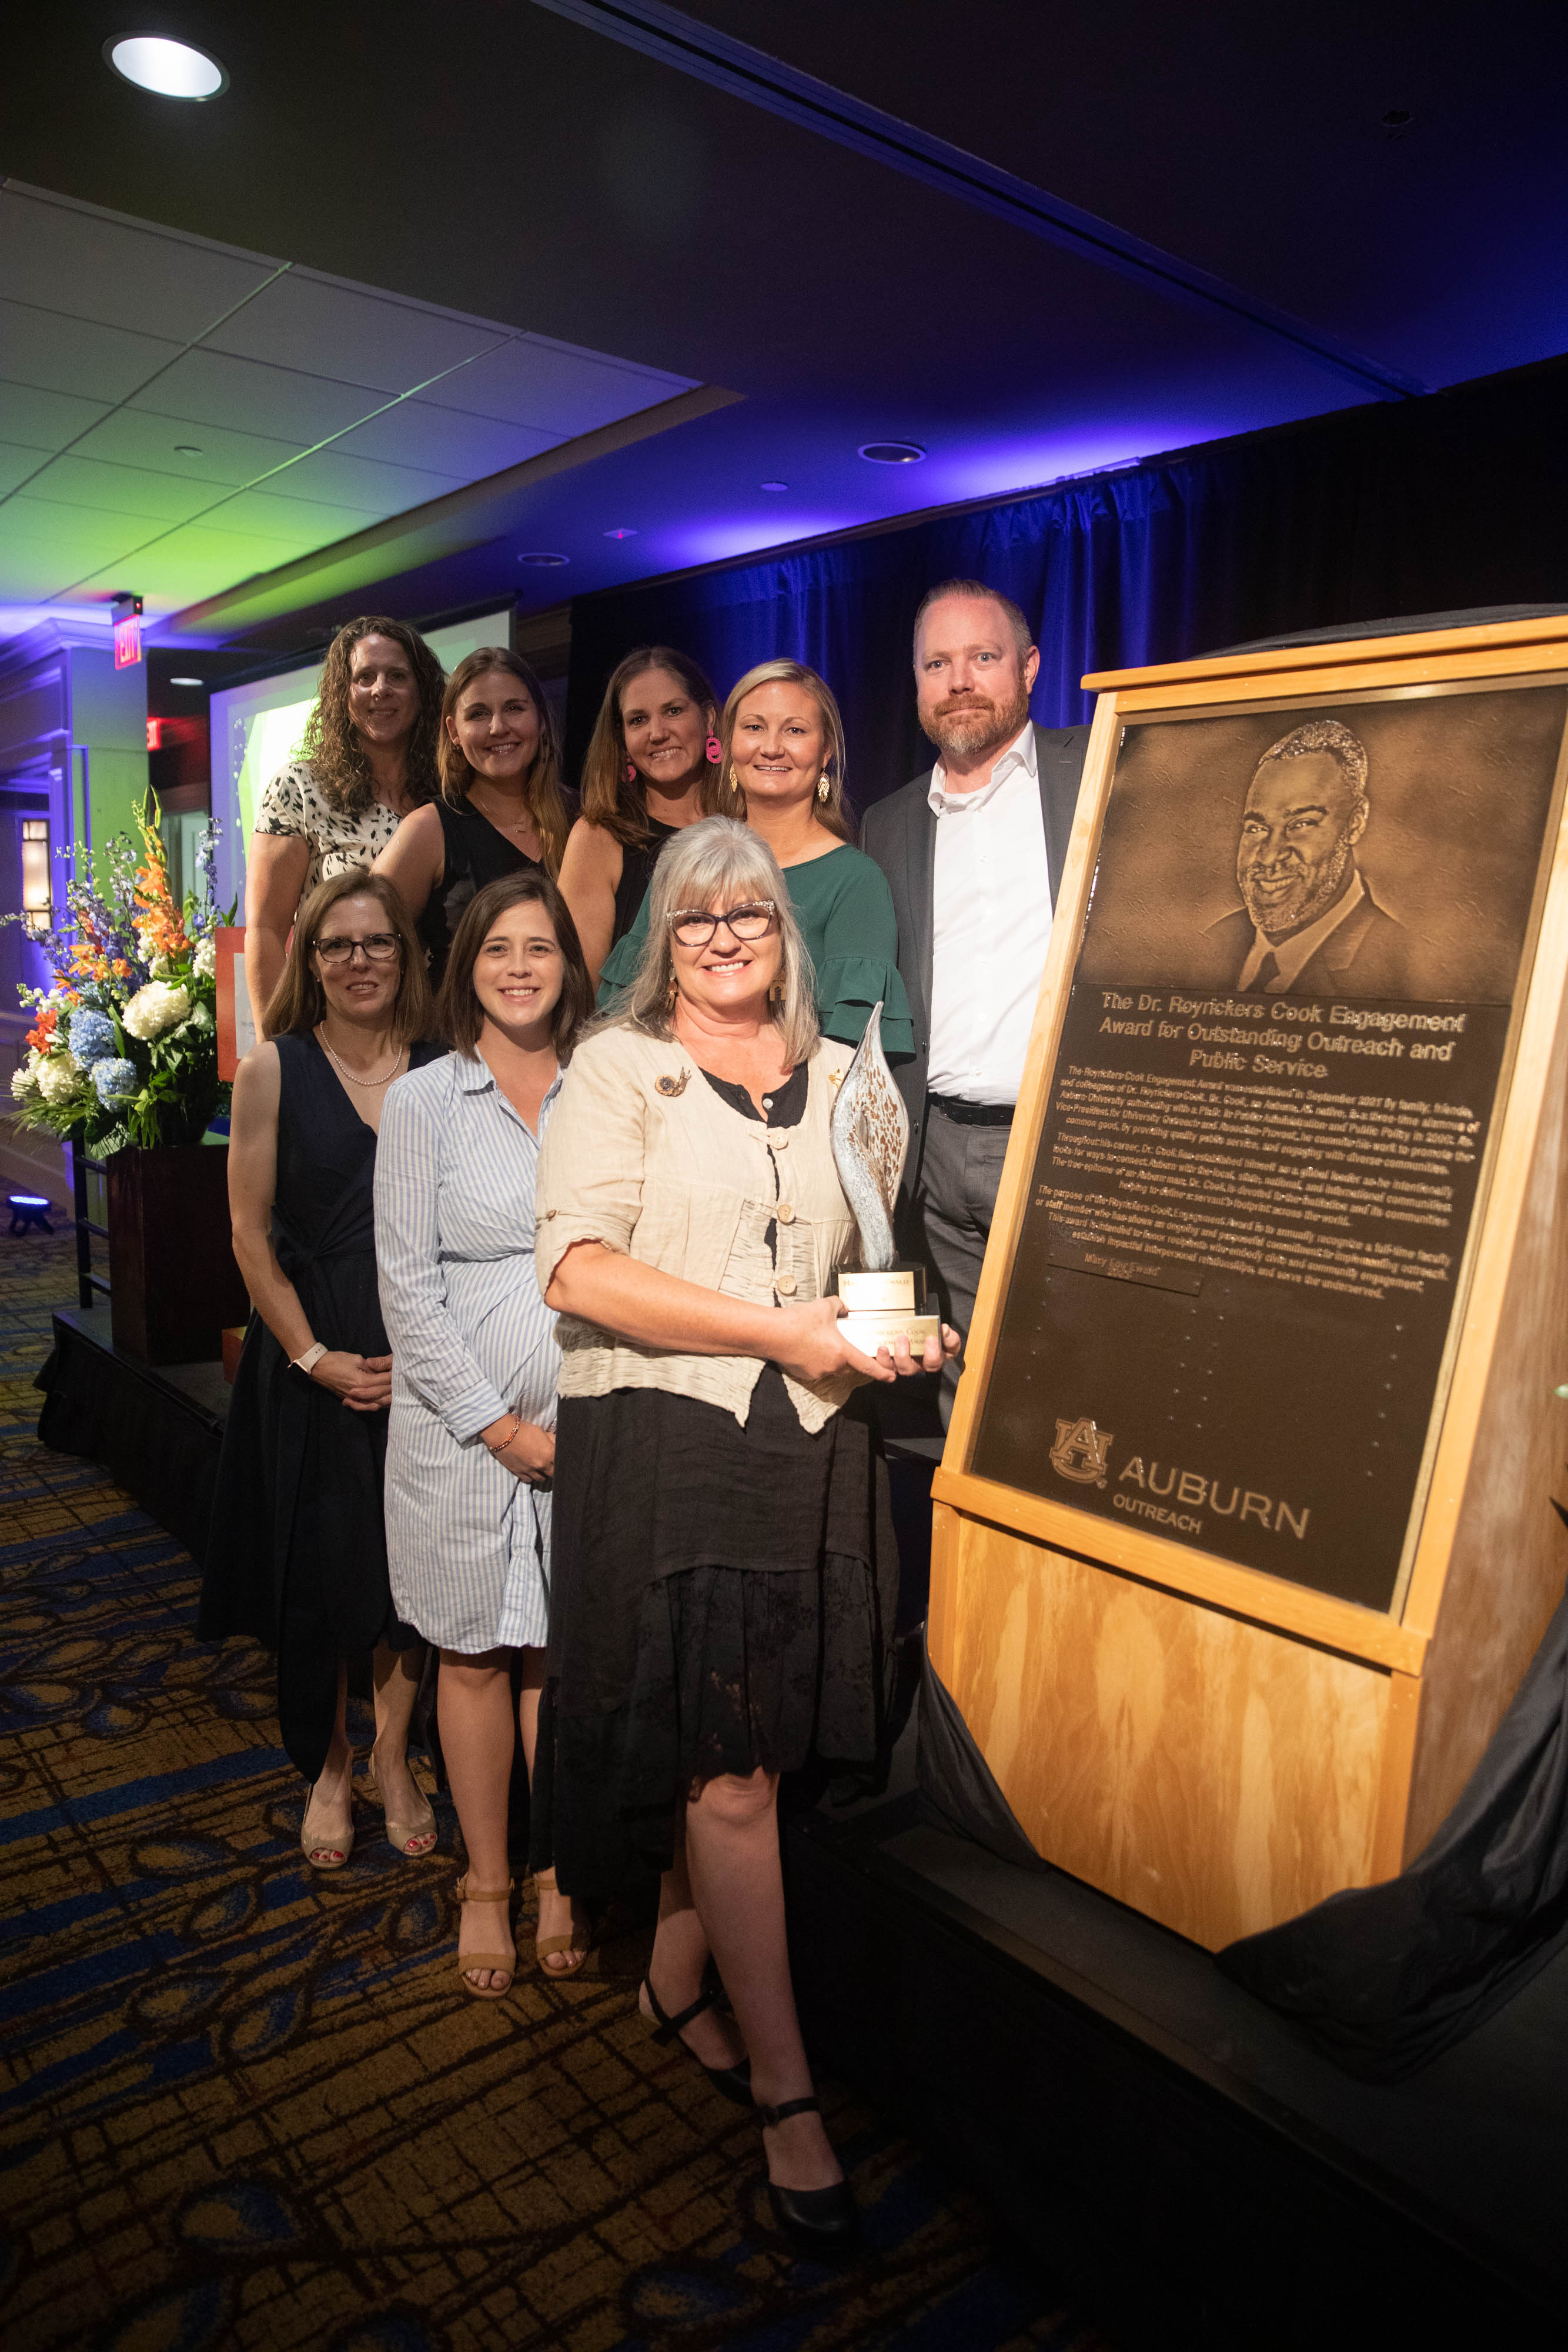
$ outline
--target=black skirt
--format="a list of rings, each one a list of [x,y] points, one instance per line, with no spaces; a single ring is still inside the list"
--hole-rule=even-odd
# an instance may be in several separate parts
[[[885,1743],[894,1674],[893,1628],[899,1575],[884,1466],[862,1393],[815,1434],[802,1430],[779,1373],[770,1366],[760,1374],[744,1428],[723,1408],[659,1391],[621,1391],[601,1399],[562,1399],[557,1430],[552,1574],[552,1663],[545,1771],[536,1774],[532,1841],[536,1861],[554,1861],[563,1890],[591,1897],[670,1865],[676,1801],[694,1783],[725,1773],[834,1771],[874,1767]]]

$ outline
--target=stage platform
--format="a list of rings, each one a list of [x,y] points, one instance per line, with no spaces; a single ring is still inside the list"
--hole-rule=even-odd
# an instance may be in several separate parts
[[[1562,2190],[1568,2162],[1568,1951],[1556,1958],[1476,2034],[1404,2084],[1374,2087],[1343,2074],[1214,1969],[1206,1952],[1056,1870],[1022,1871],[942,1828],[909,1787],[846,1818],[823,1811],[794,1818],[784,1836],[792,1951],[803,2016],[813,2052],[956,2167],[1124,2346],[1289,2352],[1374,2344],[1556,2345],[1563,2341],[1568,2266]],[[894,1778],[912,1779],[914,1733],[902,1745]]]
[[[53,1348],[37,1382],[46,1391],[37,1431],[41,1442],[57,1450],[99,1462],[148,1514],[184,1544],[199,1564],[204,1558],[218,1459],[231,1392],[219,1361],[153,1368],[113,1347],[107,1302],[90,1309],[61,1305],[52,1311]]]

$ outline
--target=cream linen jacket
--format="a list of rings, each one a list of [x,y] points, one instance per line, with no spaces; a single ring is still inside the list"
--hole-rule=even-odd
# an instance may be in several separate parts
[[[734,1110],[713,1088],[681,1045],[619,1025],[588,1038],[574,1053],[541,1146],[537,1189],[536,1265],[541,1295],[570,1246],[587,1239],[719,1293],[758,1304],[796,1304],[821,1297],[831,1271],[858,1263],[859,1234],[831,1158],[829,1129],[834,1091],[853,1050],[824,1038],[810,1061],[807,1110],[796,1127],[779,1130]],[[745,1424],[762,1361],[758,1358],[690,1355],[648,1348],[564,1314],[557,1326],[563,1397],[600,1396],[622,1388],[658,1388],[716,1404]],[[786,1374],[786,1385],[803,1428],[816,1432],[841,1407],[862,1376],[846,1373],[807,1385]],[[776,1252],[766,1242],[769,1223],[776,1228]]]

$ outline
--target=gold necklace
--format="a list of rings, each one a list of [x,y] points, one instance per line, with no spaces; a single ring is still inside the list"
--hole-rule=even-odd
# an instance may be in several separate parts
[[[397,1074],[397,1066],[402,1057],[402,1051],[401,1047],[394,1050],[392,1066],[382,1077],[361,1077],[349,1069],[335,1053],[319,1025],[316,1033],[319,1043],[342,1078],[350,1084],[371,1089],[384,1086]]]

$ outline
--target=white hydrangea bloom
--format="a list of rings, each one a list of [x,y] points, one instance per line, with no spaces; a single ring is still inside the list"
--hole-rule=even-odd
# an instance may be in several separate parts
[[[149,982],[130,1000],[120,1015],[123,1027],[141,1042],[150,1042],[188,1018],[193,1000],[184,986],[156,980]]]
[[[45,1101],[57,1105],[66,1102],[79,1091],[85,1074],[83,1066],[68,1050],[48,1055],[40,1061],[33,1074],[38,1089]]]
[[[196,947],[193,961],[193,968],[197,976],[209,979],[215,977],[217,956],[215,941],[210,935],[202,940]]]

